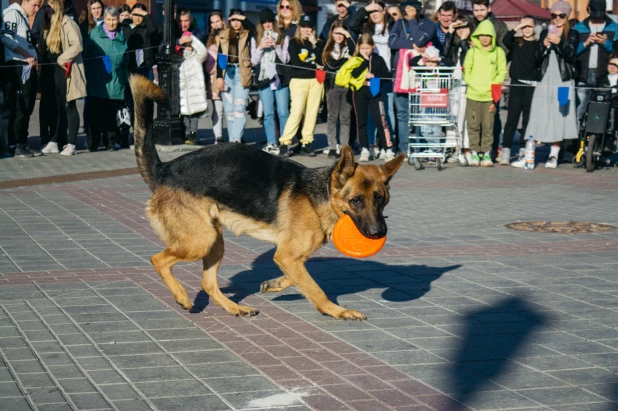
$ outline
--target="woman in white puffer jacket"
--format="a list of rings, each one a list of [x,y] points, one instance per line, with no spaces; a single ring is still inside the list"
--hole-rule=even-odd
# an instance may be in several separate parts
[[[199,119],[204,116],[207,108],[206,86],[203,68],[203,64],[207,57],[208,53],[206,47],[193,35],[189,32],[184,32],[179,40],[180,46],[184,47],[183,54],[183,61],[179,67],[180,111],[184,121],[186,139],[185,144],[196,144],[198,124]]]

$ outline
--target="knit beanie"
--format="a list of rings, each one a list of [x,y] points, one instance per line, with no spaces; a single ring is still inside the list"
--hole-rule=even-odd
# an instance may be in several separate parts
[[[570,4],[566,1],[560,0],[562,1],[558,1],[551,6],[551,13],[555,13],[558,12],[563,13],[567,15],[567,18],[570,14],[572,9]]]

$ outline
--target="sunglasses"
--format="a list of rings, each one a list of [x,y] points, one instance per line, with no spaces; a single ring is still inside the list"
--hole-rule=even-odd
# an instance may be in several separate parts
[[[283,10],[288,9],[286,10],[291,10],[291,6],[289,5],[281,5],[280,4],[279,9]]]
[[[551,16],[552,19],[556,19],[560,18],[561,19],[565,19],[567,16],[568,15],[564,13],[556,14],[552,13]]]

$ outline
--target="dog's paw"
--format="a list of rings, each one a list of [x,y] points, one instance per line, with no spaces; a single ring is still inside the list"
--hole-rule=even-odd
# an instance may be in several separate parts
[[[228,310],[227,311],[231,314],[235,316],[256,316],[259,312],[260,311],[251,307],[237,305],[234,307],[232,307]]]
[[[272,280],[268,280],[263,282],[260,287],[260,293],[279,292],[281,291],[285,288],[281,287],[280,283],[278,279],[274,279]]]
[[[190,310],[194,307],[193,306],[191,302],[188,298],[180,298],[176,299],[177,304],[178,304],[184,309],[186,310]]]
[[[336,316],[334,317],[338,319],[349,320],[366,320],[367,318],[365,315],[360,312],[356,310],[344,310]]]

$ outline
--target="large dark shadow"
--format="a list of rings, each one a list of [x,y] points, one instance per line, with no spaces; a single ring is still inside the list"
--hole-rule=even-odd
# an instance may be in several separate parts
[[[512,296],[504,299],[498,304],[467,313],[465,317],[463,330],[457,334],[463,340],[460,346],[456,349],[451,361],[456,367],[451,367],[453,373],[449,377],[453,388],[449,391],[458,393],[451,395],[462,403],[468,402],[485,384],[489,384],[488,380],[494,379],[506,371],[508,364],[507,360],[520,352],[527,344],[531,336],[541,328],[547,326],[549,320],[547,316],[533,308],[526,300],[518,296]]]
[[[393,302],[402,302],[416,300],[431,291],[431,283],[439,278],[445,273],[462,267],[458,264],[445,267],[432,267],[424,265],[389,265],[375,261],[346,258],[317,257],[309,260],[306,265],[309,273],[325,292],[332,301],[336,303],[338,298],[344,295],[354,294],[376,288],[385,288],[381,295],[382,299]],[[273,261],[274,250],[269,250],[258,257],[253,263],[251,269],[236,274],[229,279],[234,285],[221,290],[227,294],[234,294],[230,297],[234,302],[239,302],[248,295],[259,292],[261,283],[268,280],[281,276],[282,273]],[[305,298],[299,291],[292,287],[275,297],[273,301],[290,301],[301,300]],[[193,312],[201,312],[208,304],[208,296],[202,291],[198,295],[194,303]]]

